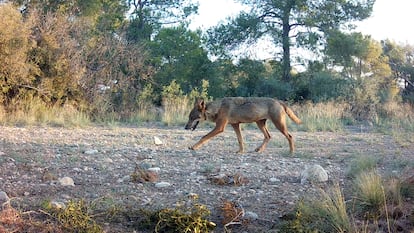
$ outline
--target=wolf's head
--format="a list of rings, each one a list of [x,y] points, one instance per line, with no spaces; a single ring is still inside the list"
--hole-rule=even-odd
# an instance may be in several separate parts
[[[195,102],[194,106],[189,115],[189,120],[185,126],[185,129],[190,130],[188,129],[195,130],[199,122],[206,120],[206,114],[205,116],[206,106],[205,101],[202,99],[197,99]]]

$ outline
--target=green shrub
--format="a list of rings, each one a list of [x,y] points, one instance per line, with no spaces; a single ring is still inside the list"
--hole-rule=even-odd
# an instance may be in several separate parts
[[[144,214],[148,217],[142,222],[147,226],[155,225],[154,230],[157,233],[172,233],[176,232],[199,233],[206,233],[210,232],[215,228],[216,224],[206,219],[210,214],[210,210],[204,205],[198,203],[198,196],[194,194],[189,196],[189,200],[178,203],[177,207],[173,209],[168,208],[153,212],[151,211],[145,211]]]
[[[374,156],[365,156],[361,155],[354,158],[351,162],[349,166],[347,171],[347,175],[352,178],[356,177],[363,172],[368,172],[376,169],[377,165],[379,161],[379,158]]]
[[[103,232],[102,227],[97,224],[93,219],[89,212],[89,208],[83,200],[78,201],[74,201],[70,200],[66,205],[66,207],[59,209],[52,207],[48,204],[46,205],[46,209],[50,214],[50,215],[54,217],[61,226],[71,232],[97,233]]]
[[[361,210],[363,214],[370,218],[377,218],[381,213],[381,209],[383,208],[386,201],[384,188],[381,177],[376,170],[369,171],[363,172],[356,176],[353,184],[355,192],[357,205],[357,210]]]

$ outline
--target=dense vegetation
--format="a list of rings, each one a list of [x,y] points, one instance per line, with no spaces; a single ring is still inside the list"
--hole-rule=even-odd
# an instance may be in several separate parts
[[[31,1],[16,0],[0,4],[0,63],[0,119],[4,122],[48,122],[50,118],[66,120],[71,116],[73,121],[119,120],[124,121],[157,119],[169,123],[171,118],[184,112],[194,97],[217,98],[227,96],[269,96],[288,101],[301,103],[310,102],[315,104],[331,101],[348,103],[352,120],[368,120],[374,122],[387,110],[384,106],[414,103],[414,46],[387,40],[377,41],[366,35],[351,31],[352,23],[370,16],[374,1],[333,1],[325,2],[308,0],[292,1],[262,1],[259,7],[252,7],[229,21],[206,31],[193,31],[189,29],[189,16],[197,14],[197,6],[186,0],[162,1],[111,0]],[[256,43],[263,37],[273,42],[276,47],[281,47],[281,56],[275,55],[272,59],[262,60],[252,59],[245,54],[236,53]],[[290,50],[296,50],[315,55],[310,59],[294,56]],[[251,7],[258,3],[253,1],[239,1]],[[163,116],[161,112],[169,112],[169,116]]]
[[[397,140],[410,145],[414,128],[414,45],[402,44],[386,39],[379,41],[352,30],[354,22],[370,17],[375,0],[333,0],[329,1],[309,0],[237,0],[248,9],[235,17],[206,31],[189,29],[190,16],[197,13],[197,6],[191,0],[71,0],[67,1],[47,0],[14,0],[0,2],[0,124],[27,124],[80,125],[92,122],[123,122],[162,121],[167,124],[183,123],[195,97],[211,99],[227,96],[268,96],[295,103],[295,110],[305,123],[299,129],[309,131],[340,131],[344,125],[360,121],[376,124],[379,130],[384,129]],[[349,179],[354,181],[352,203],[346,203],[339,186],[321,194],[319,199],[302,201],[281,228],[281,232],[372,232],[387,228],[388,232],[398,231],[401,216],[407,217],[407,225],[412,228],[412,213],[402,207],[411,208],[403,200],[413,200],[412,175],[398,180],[393,179],[382,182],[374,167],[363,167],[364,161],[355,164],[363,168]],[[166,209],[143,214],[148,224],[160,232],[187,229],[192,232],[208,231],[214,225],[203,218],[210,213],[205,206],[197,204],[188,208]],[[46,207],[46,214],[55,220],[61,228],[84,232],[102,232],[101,228],[92,219],[84,202],[69,202],[68,208],[57,211]],[[259,60],[242,52],[248,47],[254,47],[263,38],[271,42],[278,51],[271,59]],[[1,219],[18,216],[13,208],[5,208]],[[223,209],[223,215],[234,219],[235,205]],[[26,221],[16,218],[22,226]],[[350,205],[357,211],[348,211]]]

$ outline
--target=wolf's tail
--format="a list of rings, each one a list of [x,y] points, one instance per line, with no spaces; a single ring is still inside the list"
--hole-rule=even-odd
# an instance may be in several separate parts
[[[294,113],[287,105],[282,102],[280,102],[288,116],[289,116],[289,118],[297,124],[301,124],[302,122]]]

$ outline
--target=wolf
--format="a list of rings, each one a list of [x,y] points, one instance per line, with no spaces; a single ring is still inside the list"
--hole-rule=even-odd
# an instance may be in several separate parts
[[[272,98],[260,97],[227,97],[206,103],[204,99],[200,98],[195,100],[194,106],[190,113],[188,122],[184,128],[188,130],[195,130],[199,123],[208,120],[216,123],[215,128],[210,132],[204,136],[195,144],[188,149],[196,150],[212,138],[217,135],[223,132],[227,124],[231,125],[236,133],[239,145],[238,153],[245,153],[243,139],[240,128],[240,123],[248,123],[255,122],[263,134],[264,139],[261,145],[254,150],[257,152],[263,152],[271,137],[266,125],[266,121],[270,119],[276,127],[288,140],[291,154],[294,152],[295,148],[292,135],[289,133],[286,124],[286,115],[297,124],[301,124],[301,121],[287,105],[280,101]]]

